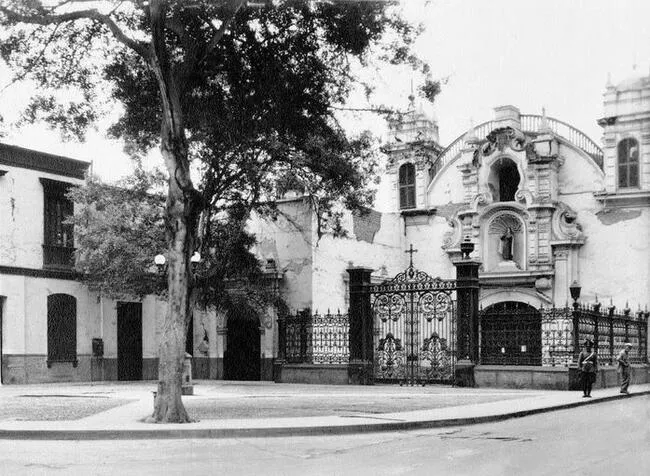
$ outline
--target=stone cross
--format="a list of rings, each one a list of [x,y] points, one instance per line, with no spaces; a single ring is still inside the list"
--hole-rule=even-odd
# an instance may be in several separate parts
[[[413,249],[413,245],[411,243],[409,250],[406,250],[405,253],[409,253],[410,255],[410,267],[414,266],[413,265],[413,254],[419,251],[415,249]]]

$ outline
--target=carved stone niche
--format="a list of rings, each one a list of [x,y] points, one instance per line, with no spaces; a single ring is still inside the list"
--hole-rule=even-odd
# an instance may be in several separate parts
[[[487,229],[483,236],[484,264],[487,272],[513,272],[524,270],[526,266],[526,236],[524,223],[514,212],[504,211],[495,215],[487,224]]]

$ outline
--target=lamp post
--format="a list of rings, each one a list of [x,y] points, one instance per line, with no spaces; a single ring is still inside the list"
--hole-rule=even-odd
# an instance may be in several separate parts
[[[574,302],[573,305],[574,309],[577,309],[581,291],[581,287],[577,280],[574,280],[570,286],[569,288],[570,292],[570,294]]]
[[[581,291],[581,287],[575,279],[569,288],[571,296],[573,300],[573,311],[572,315],[573,323],[573,331],[574,361],[577,361],[579,353],[579,319],[578,312],[579,304],[578,300],[579,300]]]
[[[166,260],[165,256],[161,254],[159,254],[154,257],[154,262],[160,274],[163,274],[165,270]]]

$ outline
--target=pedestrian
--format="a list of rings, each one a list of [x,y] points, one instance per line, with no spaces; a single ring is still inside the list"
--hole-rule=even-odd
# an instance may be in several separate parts
[[[581,371],[583,398],[587,397],[591,397],[592,386],[596,379],[597,365],[597,355],[593,348],[593,343],[591,340],[587,339],[584,344],[584,348],[579,356],[578,365]]]
[[[625,394],[629,394],[628,388],[630,383],[631,369],[629,359],[629,352],[632,346],[632,344],[628,342],[624,342],[624,348],[619,354],[617,359],[618,363],[618,371],[621,375],[621,384],[620,393]]]

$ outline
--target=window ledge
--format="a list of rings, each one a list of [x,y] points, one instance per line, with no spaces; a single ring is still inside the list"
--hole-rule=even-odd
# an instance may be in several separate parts
[[[74,358],[74,359],[70,358],[68,359],[47,359],[46,363],[48,368],[52,368],[51,367],[53,363],[59,364],[57,363],[72,363],[74,368],[77,368],[78,364],[78,359]]]
[[[637,207],[650,206],[650,190],[644,190],[635,189],[631,190],[624,190],[613,193],[605,192],[598,192],[594,193],[594,197],[606,207]]]
[[[410,209],[401,209],[400,214],[405,217],[420,216],[430,216],[436,213],[436,208],[426,209],[408,208]]]

